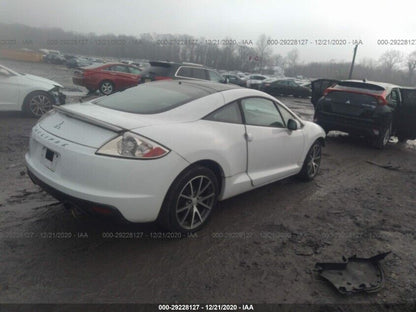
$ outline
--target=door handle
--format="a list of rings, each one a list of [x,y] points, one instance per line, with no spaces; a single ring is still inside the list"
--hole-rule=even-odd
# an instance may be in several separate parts
[[[248,142],[251,142],[253,139],[253,135],[250,133],[245,133],[245,137]]]

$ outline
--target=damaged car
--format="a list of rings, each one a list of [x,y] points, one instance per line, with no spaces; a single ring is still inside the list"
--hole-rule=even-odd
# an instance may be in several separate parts
[[[0,111],[22,111],[33,117],[40,117],[52,108],[53,105],[58,105],[65,104],[65,100],[66,96],[60,90],[64,87],[57,82],[30,74],[20,73],[1,65],[0,66]]]
[[[156,220],[169,231],[184,233],[197,231],[206,224],[217,202],[287,177],[296,175],[305,180],[312,180],[318,174],[321,161],[321,148],[324,144],[325,134],[322,128],[315,123],[303,120],[275,98],[261,91],[239,87],[234,85],[194,80],[165,80],[141,84],[136,87],[88,102],[59,106],[39,120],[32,130],[29,151],[25,156],[28,173],[32,180],[58,199],[86,213],[116,217],[132,222],[152,222]]]
[[[318,90],[313,91],[314,96],[312,100],[319,98],[316,103],[314,121],[317,123],[327,132],[334,130],[342,131],[354,135],[366,137],[375,148],[382,149],[388,144],[391,136],[397,136],[400,142],[416,138],[416,113],[415,109],[416,99],[416,89],[412,88],[406,88],[391,84],[386,83],[361,80],[343,80],[325,89],[320,95]]]

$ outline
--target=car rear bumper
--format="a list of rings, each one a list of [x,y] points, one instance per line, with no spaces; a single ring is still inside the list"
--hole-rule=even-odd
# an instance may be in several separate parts
[[[88,201],[83,199],[74,197],[64,193],[56,189],[45,183],[34,175],[28,167],[27,170],[28,175],[33,183],[39,186],[44,190],[54,197],[60,201],[64,203],[68,203],[74,206],[78,209],[85,213],[90,215],[110,217],[118,219],[123,221],[127,221],[126,220],[117,208],[105,204],[94,202]]]
[[[32,131],[29,151],[25,157],[27,168],[33,181],[38,184],[58,199],[89,207],[93,206],[106,207],[117,215],[117,210],[122,217],[131,222],[151,222],[156,220],[166,194],[172,182],[180,172],[189,165],[185,160],[175,153],[171,152],[163,158],[151,160],[137,160],[95,155],[96,149],[68,141],[50,134],[41,136],[45,133]],[[45,154],[47,150],[52,151],[57,155],[55,163],[48,163]]]
[[[85,87],[89,89],[98,89],[98,86],[93,83],[92,83],[88,81],[83,77],[72,77],[72,80],[75,85],[77,85]]]
[[[378,121],[371,119],[367,119],[350,117],[342,116],[337,114],[333,114],[318,112],[315,113],[314,121],[327,131],[336,130],[360,135],[369,136],[377,136],[382,129],[385,125]]]

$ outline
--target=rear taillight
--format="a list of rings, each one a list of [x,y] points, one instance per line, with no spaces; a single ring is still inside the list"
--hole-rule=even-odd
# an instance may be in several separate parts
[[[383,96],[376,96],[377,101],[378,105],[379,105],[383,106],[388,104],[388,103],[385,97]]]
[[[325,96],[332,90],[328,89],[325,89],[323,93],[323,96]]]

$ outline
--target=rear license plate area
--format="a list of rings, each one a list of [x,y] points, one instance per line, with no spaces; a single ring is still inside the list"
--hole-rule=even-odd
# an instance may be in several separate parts
[[[59,156],[60,155],[56,152],[46,147],[43,147],[42,150],[42,162],[46,167],[52,171],[55,171]]]

